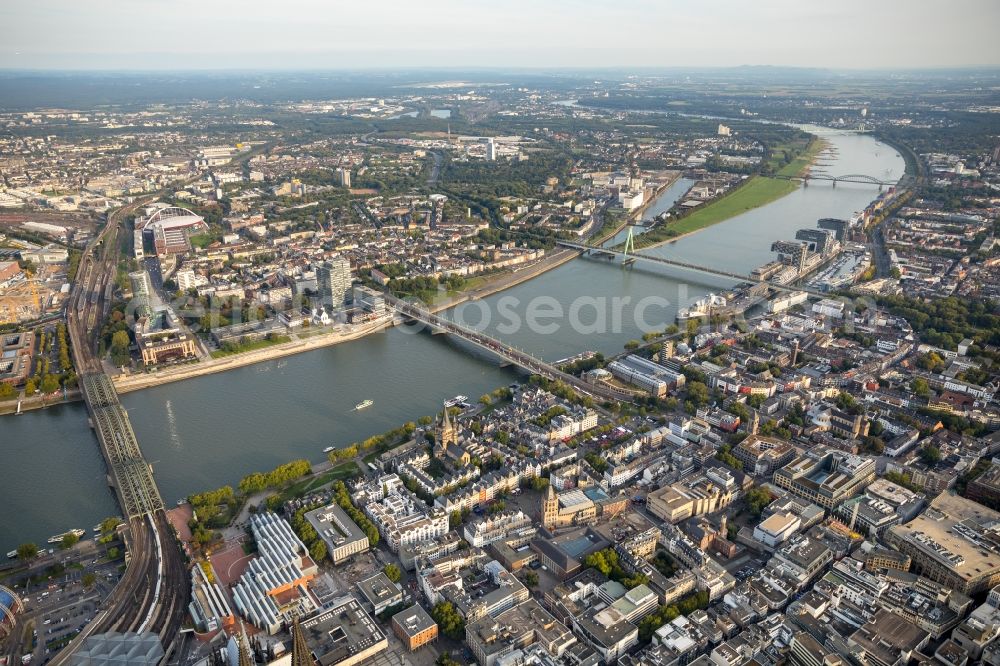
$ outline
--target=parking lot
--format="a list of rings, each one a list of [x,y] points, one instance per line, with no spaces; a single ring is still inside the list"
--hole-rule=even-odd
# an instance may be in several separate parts
[[[31,664],[44,664],[75,636],[96,614],[102,601],[113,589],[121,574],[121,560],[109,562],[91,540],[79,544],[70,551],[58,552],[51,556],[40,557],[31,573],[33,580],[25,574],[7,584],[11,586],[17,585],[15,590],[24,603],[25,609],[18,622],[18,627],[8,640],[0,656],[7,656],[9,663],[19,663],[22,655],[33,654]],[[85,575],[91,585],[84,586]]]

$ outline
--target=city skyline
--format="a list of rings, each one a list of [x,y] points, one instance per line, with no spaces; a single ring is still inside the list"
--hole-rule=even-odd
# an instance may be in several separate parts
[[[166,3],[155,0],[124,5],[105,0],[81,6],[61,0],[15,1],[0,8],[0,21],[19,26],[0,47],[0,69],[87,70],[267,69],[272,70],[352,69],[399,67],[518,67],[541,68],[672,67],[764,65],[849,69],[934,68],[1000,65],[1000,54],[990,32],[1000,19],[1000,6],[984,0],[959,0],[943,22],[940,8],[895,2],[870,4],[854,0],[819,7],[783,1],[749,7],[732,1],[609,4],[517,1],[498,6],[441,0],[415,5],[390,1],[331,7],[314,0],[295,0],[276,15],[271,6],[256,2],[199,4],[188,0]]]
[[[427,0],[421,3],[246,2],[9,0],[0,6],[0,143],[0,459],[7,474],[0,490],[0,664],[64,666],[119,662],[149,666],[598,666],[1000,665],[1000,115],[1000,56],[993,38],[1000,5],[972,0],[931,7],[927,3],[651,2]]]

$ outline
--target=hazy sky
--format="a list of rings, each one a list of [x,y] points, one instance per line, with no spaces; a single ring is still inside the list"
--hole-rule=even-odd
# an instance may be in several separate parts
[[[968,65],[1000,65],[1000,0],[780,0],[300,0],[0,0],[0,68],[167,69],[285,68],[306,69],[431,66],[468,67],[636,67],[768,65],[862,68],[940,67]]]

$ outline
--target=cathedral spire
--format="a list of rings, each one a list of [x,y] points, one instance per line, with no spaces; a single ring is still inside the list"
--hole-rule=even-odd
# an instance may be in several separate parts
[[[305,640],[298,617],[293,622],[291,633],[292,635],[292,647],[291,666],[314,666],[315,662]]]

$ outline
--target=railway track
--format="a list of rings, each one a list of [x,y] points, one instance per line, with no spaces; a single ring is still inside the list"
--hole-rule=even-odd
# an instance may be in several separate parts
[[[137,202],[110,215],[106,226],[81,257],[80,277],[68,302],[67,325],[84,395],[111,481],[128,522],[125,532],[126,548],[129,558],[124,574],[93,619],[70,644],[54,657],[50,664],[63,666],[89,636],[108,632],[151,631],[157,634],[167,654],[179,632],[187,611],[189,584],[183,555],[177,543],[149,465],[144,459],[127,414],[119,401],[114,385],[104,372],[96,351],[99,326],[110,310],[118,255],[117,248],[120,218],[142,204]]]

